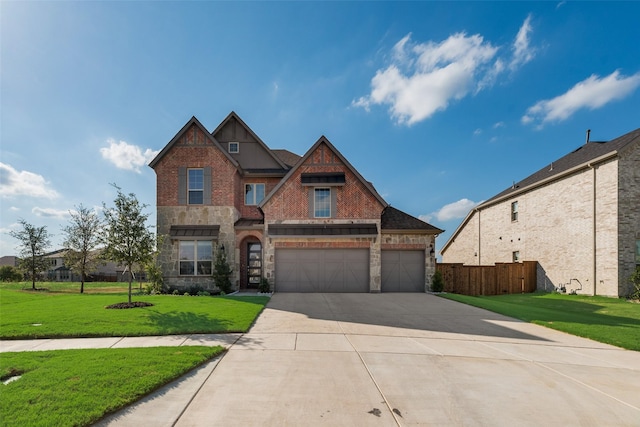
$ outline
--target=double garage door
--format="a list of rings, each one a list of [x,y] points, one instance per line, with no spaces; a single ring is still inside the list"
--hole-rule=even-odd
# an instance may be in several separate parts
[[[277,249],[275,262],[276,292],[369,292],[369,249]],[[382,251],[382,292],[424,292],[424,251]]]

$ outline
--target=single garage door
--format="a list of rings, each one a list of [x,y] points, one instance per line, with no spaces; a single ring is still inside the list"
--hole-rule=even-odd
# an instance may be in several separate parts
[[[369,249],[276,249],[275,273],[276,277],[275,292],[369,292]]]
[[[381,256],[382,292],[425,292],[425,252],[413,250],[383,250]]]

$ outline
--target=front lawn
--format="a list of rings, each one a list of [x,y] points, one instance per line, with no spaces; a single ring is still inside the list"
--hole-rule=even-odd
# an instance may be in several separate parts
[[[3,381],[13,376],[19,379],[5,384],[0,382],[0,419],[3,426],[84,426],[92,424],[107,414],[120,409],[179,377],[183,374],[209,360],[223,351],[221,347],[190,347],[158,347],[152,348],[70,350],[35,352],[3,353],[0,359],[0,377]]]
[[[640,304],[621,299],[550,293],[546,294],[534,293],[532,294],[518,294],[494,296],[466,296],[455,294],[440,294],[442,297],[468,304],[512,317],[597,341],[640,352]]]
[[[45,292],[41,291],[32,292],[4,289],[0,289],[0,339],[22,339],[76,337],[133,336],[212,333],[246,332],[267,303],[269,298],[260,296],[235,297],[231,296],[220,297],[198,296],[148,295],[136,295],[133,300],[153,303],[151,307],[124,309],[105,309],[106,306],[127,300],[127,293],[89,294]]]

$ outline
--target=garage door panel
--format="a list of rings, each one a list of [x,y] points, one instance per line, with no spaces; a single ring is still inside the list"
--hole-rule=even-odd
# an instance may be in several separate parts
[[[276,249],[276,292],[369,292],[369,249]]]
[[[381,270],[382,274],[382,292],[424,292],[425,276],[424,251],[406,251],[384,250],[382,253],[382,266]]]

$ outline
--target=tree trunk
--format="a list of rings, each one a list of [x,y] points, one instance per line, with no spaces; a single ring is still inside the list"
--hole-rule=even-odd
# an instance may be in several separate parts
[[[132,281],[131,266],[129,266],[129,274],[130,272],[129,281],[128,299],[129,304],[131,304],[132,286]]]

